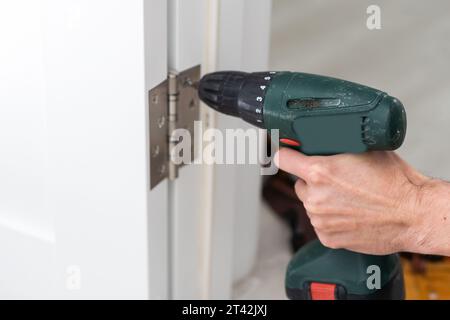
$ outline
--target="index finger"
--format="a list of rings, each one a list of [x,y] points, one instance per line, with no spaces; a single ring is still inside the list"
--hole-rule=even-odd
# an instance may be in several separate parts
[[[307,177],[309,170],[310,166],[315,163],[318,157],[305,155],[298,151],[287,148],[281,148],[275,155],[274,159],[275,163],[279,168],[300,178],[306,181],[308,180]]]

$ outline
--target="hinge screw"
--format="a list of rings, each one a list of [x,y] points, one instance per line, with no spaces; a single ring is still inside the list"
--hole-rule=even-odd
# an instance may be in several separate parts
[[[189,104],[189,108],[191,108],[191,109],[195,107],[195,103],[194,99],[191,99]]]
[[[166,117],[162,116],[158,118],[158,126],[160,129],[164,126],[165,122],[165,118]]]
[[[189,86],[193,86],[193,81],[188,77],[186,78],[184,78],[183,82],[183,86],[185,87]]]
[[[153,148],[152,157],[154,158],[158,156],[160,152],[160,148],[159,145],[157,145]]]
[[[166,165],[164,164],[162,164],[160,168],[160,172],[159,172],[161,176],[165,174],[166,169]]]

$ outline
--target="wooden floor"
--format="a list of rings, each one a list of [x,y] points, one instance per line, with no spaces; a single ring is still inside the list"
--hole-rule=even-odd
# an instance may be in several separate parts
[[[406,300],[450,300],[450,257],[440,262],[427,262],[426,269],[426,273],[422,274],[411,273],[410,262],[406,260],[403,260],[403,266],[405,279],[406,295]]]

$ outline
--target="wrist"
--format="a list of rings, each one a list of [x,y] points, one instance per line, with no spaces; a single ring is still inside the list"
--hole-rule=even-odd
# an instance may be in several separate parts
[[[415,191],[410,197],[408,209],[410,212],[409,217],[408,230],[405,234],[407,238],[404,245],[404,251],[427,254],[443,254],[443,242],[448,241],[446,232],[441,228],[447,219],[446,215],[450,212],[448,201],[450,194],[449,184],[437,179],[427,178],[419,185],[415,185]]]

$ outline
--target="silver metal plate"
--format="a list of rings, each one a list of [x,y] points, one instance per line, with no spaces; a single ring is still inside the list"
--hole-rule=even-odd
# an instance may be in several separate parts
[[[180,73],[178,77],[179,100],[178,101],[178,121],[177,128],[187,129],[190,133],[191,139],[191,161],[194,161],[194,147],[196,140],[194,136],[194,121],[199,120],[199,101],[197,88],[192,85],[200,80],[200,65],[197,65]]]
[[[168,176],[168,149],[167,136],[168,130],[167,126],[168,122],[167,98],[167,81],[164,81],[149,91],[149,114],[150,136],[150,185],[150,189],[154,188],[157,184]]]
[[[149,115],[150,137],[150,189],[154,188],[160,182],[168,177],[169,167],[168,110],[168,96],[167,79],[149,91]],[[194,159],[194,146],[195,142],[194,131],[194,121],[199,120],[199,100],[197,90],[193,84],[199,81],[200,77],[200,67],[199,65],[181,72],[177,76],[179,97],[177,104],[177,128],[182,128],[186,129],[190,132],[191,140],[191,150],[192,162]]]

